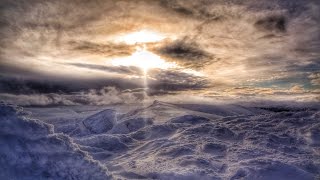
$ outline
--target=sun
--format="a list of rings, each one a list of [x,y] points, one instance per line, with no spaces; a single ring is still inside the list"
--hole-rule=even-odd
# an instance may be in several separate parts
[[[149,69],[159,68],[157,69],[166,69],[173,68],[177,67],[176,63],[171,62],[167,62],[159,56],[149,51],[144,47],[142,48],[138,48],[131,56],[120,58],[113,59],[111,63],[115,66],[133,66],[141,68],[146,74]]]
[[[153,68],[164,69],[174,68],[178,65],[172,62],[168,62],[163,59],[158,55],[148,50],[147,49],[147,43],[151,43],[160,42],[166,39],[170,39],[174,38],[165,34],[154,31],[144,29],[139,31],[133,32],[115,37],[115,41],[119,43],[124,43],[130,45],[136,45],[136,51],[131,55],[127,57],[116,58],[111,61],[112,65],[117,66],[133,66],[141,68],[144,72],[146,74],[148,70]]]
[[[131,45],[136,44],[146,43],[157,42],[161,41],[167,38],[166,36],[160,33],[154,31],[148,30],[142,30],[134,32],[128,34],[120,35],[120,36],[116,38],[116,41],[124,43]]]

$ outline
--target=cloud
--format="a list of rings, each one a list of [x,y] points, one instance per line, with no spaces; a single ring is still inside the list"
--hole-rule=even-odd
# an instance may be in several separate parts
[[[198,44],[197,44],[191,40],[184,38],[185,39],[178,40],[172,43],[167,44],[155,50],[155,51],[161,55],[174,61],[186,68],[199,69],[200,69],[214,62],[215,60],[214,56],[211,54],[201,49]]]
[[[160,94],[173,93],[179,93],[179,91],[186,91],[199,90],[207,88],[213,85],[204,77],[196,76],[191,74],[185,73],[179,71],[171,70],[154,70],[149,73],[150,75],[148,82],[149,93],[151,94],[155,94],[162,93]]]
[[[142,77],[137,85],[128,84],[124,81],[120,83],[120,78],[113,86],[108,80],[99,82],[98,80],[95,84],[89,84],[85,81],[80,81],[76,82],[71,80],[69,81],[75,86],[71,86],[64,81],[60,82],[47,81],[9,78],[5,78],[0,81],[1,86],[0,91],[0,96],[3,101],[10,103],[27,106],[37,105],[35,106],[62,105],[98,105],[132,103],[138,102],[145,98],[146,93],[150,96],[169,94],[177,94],[183,91],[191,91],[202,90],[214,85],[204,77],[194,75],[176,70],[167,70],[155,69],[148,72],[147,81],[144,85]],[[84,68],[90,68],[100,70],[111,70],[105,67],[79,64],[71,64],[78,66],[84,66]],[[129,69],[119,67],[121,68],[110,69],[115,72],[129,74]],[[103,84],[108,85],[110,86],[103,86]],[[129,83],[130,79],[127,80]]]
[[[304,94],[306,91],[302,86],[298,85],[293,85],[288,89],[283,89],[277,88],[279,89],[272,88],[254,87],[239,87],[230,89],[226,89],[222,92],[229,94],[229,95],[246,96],[256,96],[275,95],[287,95],[300,94]]]
[[[85,41],[75,42],[77,41],[73,41],[69,43],[72,49],[73,50],[82,52],[90,54],[99,55],[107,57],[111,57],[128,56],[132,54],[135,50],[135,48],[134,46],[130,46],[123,44],[118,44],[110,43],[106,44],[100,43],[96,43]]]
[[[194,91],[203,90],[209,87],[213,87],[213,84],[205,77],[198,76],[176,70],[167,70],[155,69],[148,72],[146,84],[143,81],[142,76],[136,85],[127,83],[118,79],[113,85],[112,81],[104,80],[100,82],[97,80],[94,85],[92,79],[90,82],[82,81],[77,81],[70,79],[69,83],[74,84],[71,87],[66,81],[60,82],[11,78],[5,78],[0,81],[1,86],[0,91],[0,97],[3,101],[14,104],[26,106],[39,106],[62,105],[96,105],[119,104],[125,104],[136,103],[146,98],[146,94],[152,97],[152,96],[170,94],[178,94],[184,91]],[[123,67],[108,68],[100,66],[81,64],[73,64],[71,65],[82,66],[85,68],[95,69],[104,71],[106,70],[121,73],[130,74],[130,67],[122,68]],[[130,82],[130,78],[126,81]]]
[[[144,93],[140,91],[126,91],[122,92],[114,87],[104,87],[98,90],[94,89],[86,91],[69,94],[59,93],[53,93],[31,94],[22,94],[18,95],[16,94],[0,93],[0,97],[3,102],[24,106],[46,106],[69,105],[98,105],[121,104],[126,104],[135,103],[141,101],[144,97]]]
[[[177,79],[179,83],[163,78],[152,78],[160,81],[150,80],[150,88],[159,89],[168,89],[169,94],[171,89],[209,90],[218,88],[202,84],[219,84],[225,88],[247,86],[258,87],[268,83],[270,88],[277,89],[284,86],[289,87],[294,83],[309,89],[308,82],[312,90],[317,83],[317,78],[308,78],[309,75],[319,71],[320,27],[320,3],[315,0],[298,0],[294,1],[286,0],[260,1],[253,0],[237,1],[229,0],[225,1],[203,0],[196,1],[190,0],[164,0],[152,1],[144,0],[126,1],[72,0],[67,3],[63,0],[51,1],[30,1],[19,0],[15,1],[3,0],[0,4],[1,11],[0,26],[0,68],[2,76],[1,85],[6,86],[0,88],[1,92],[26,93],[34,92],[51,93],[79,91],[91,89],[100,89],[105,86],[114,86],[120,89],[132,89],[141,88],[142,78],[126,79],[125,74],[139,76],[141,73],[133,68],[120,67],[116,68],[105,67],[105,63],[112,57],[130,55],[135,49],[135,45],[129,45],[119,44],[112,41],[118,35],[143,29],[154,30],[165,35],[174,36],[176,41],[167,40],[146,46],[166,60],[178,63],[182,67],[180,74],[187,68],[200,71],[206,78],[191,78],[193,83],[187,83]],[[12,77],[23,77],[23,81],[7,82]],[[280,85],[278,79],[286,79],[291,81],[282,81]]]
[[[12,94],[0,93],[1,100],[7,103],[24,106],[46,106],[65,105],[80,105],[80,103],[76,103],[69,99],[64,96],[66,95],[52,93],[48,94],[22,94],[18,95]]]
[[[70,63],[66,65],[69,65],[84,68],[96,70],[103,71],[111,72],[116,73],[130,75],[134,75],[138,76],[143,74],[142,70],[140,68],[132,66],[106,66],[93,64],[75,63]]]
[[[134,89],[142,87],[142,80],[138,80],[132,81],[131,79],[127,79],[119,77],[104,77],[85,78],[77,77],[55,76],[42,76],[38,79],[36,73],[29,77],[17,76],[2,76],[0,80],[0,93],[21,94],[32,94],[55,93],[60,93],[69,94],[75,92],[79,92],[86,91],[90,89],[100,89],[106,86],[111,86],[116,87],[123,90],[128,89]]]
[[[213,6],[219,6],[220,9],[221,7],[224,3],[220,1],[205,1],[201,0],[196,2],[189,0],[185,1],[179,0],[162,0],[160,1],[160,5],[166,9],[186,18],[192,18],[198,20],[217,20],[224,17],[225,16],[224,12],[220,11],[216,11],[216,8],[211,7]],[[234,5],[237,5],[237,2],[234,2]]]
[[[192,60],[194,64],[204,64],[204,71],[210,75],[214,79],[229,82],[233,85],[237,85],[258,80],[262,83],[270,74],[274,77],[296,76],[296,73],[304,71],[310,72],[310,68],[306,67],[307,64],[315,64],[319,55],[319,37],[320,30],[318,26],[320,16],[317,12],[320,4],[315,1],[270,1],[266,2],[262,1],[189,1],[177,1],[163,1],[163,7],[171,10],[179,14],[190,23],[195,24],[193,29],[188,32],[188,36],[200,47],[202,51],[211,53],[215,56],[209,61],[204,63],[200,60]],[[295,69],[290,68],[295,65]]]
[[[320,73],[312,73],[312,74],[308,76],[311,81],[310,81],[312,85],[316,86],[320,86]]]
[[[139,101],[144,98],[144,96],[143,92],[122,92],[113,87],[105,87],[100,90],[91,90],[87,92],[83,93],[82,93],[77,97],[75,97],[75,101],[80,103],[83,104],[97,105],[116,104],[121,104],[125,103],[126,104],[135,103]]]
[[[287,19],[283,16],[278,16],[272,15],[274,16],[269,16],[261,19],[255,22],[255,26],[259,29],[274,32],[285,32],[287,28]]]
[[[43,80],[35,80],[22,78],[8,77],[3,76],[0,81],[0,92],[3,93],[10,93],[17,94],[22,93],[26,94],[35,93],[41,93],[62,92],[71,92],[73,91],[75,87],[73,88],[63,85],[63,83],[59,83]]]

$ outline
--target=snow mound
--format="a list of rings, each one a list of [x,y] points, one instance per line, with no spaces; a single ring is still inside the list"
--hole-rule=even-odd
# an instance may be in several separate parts
[[[75,140],[75,142],[81,145],[102,149],[106,151],[113,152],[121,152],[127,150],[128,148],[126,144],[127,143],[131,140],[131,139],[124,136],[116,136],[105,134],[101,135],[97,135],[83,138]]]
[[[116,122],[116,111],[108,109],[103,111],[102,111],[87,118],[83,121],[83,125],[91,132],[97,134],[99,134],[111,130]]]
[[[206,123],[210,121],[208,118],[203,118],[205,117],[190,115],[185,115],[183,116],[171,119],[170,122],[173,123],[182,123],[195,124]]]
[[[241,179],[241,176],[246,178],[246,179],[267,180],[283,180],[287,179],[294,180],[313,180],[314,178],[311,174],[301,169],[294,166],[277,161],[268,160],[254,160],[247,163],[246,164],[251,166],[255,166],[258,168],[254,169],[248,169],[246,173],[244,170],[242,174],[237,174],[231,178],[234,179]]]
[[[110,179],[107,169],[99,163],[95,161],[85,152],[80,150],[77,144],[76,144],[66,135],[53,133],[53,126],[40,121],[27,118],[21,116],[23,109],[2,104],[0,106],[0,175],[0,179]]]
[[[148,126],[144,128],[130,134],[133,139],[140,140],[148,140],[162,138],[166,138],[175,133],[177,126],[173,124],[162,124],[160,125],[154,125]]]
[[[148,125],[152,125],[153,124],[153,120],[150,118],[147,119],[143,118],[133,118],[135,119],[131,119],[125,120],[115,125],[111,131],[111,133],[116,134],[127,134],[138,130]]]

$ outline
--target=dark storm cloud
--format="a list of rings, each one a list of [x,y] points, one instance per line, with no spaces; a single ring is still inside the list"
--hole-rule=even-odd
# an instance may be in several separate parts
[[[141,101],[145,95],[145,88],[147,88],[147,93],[149,96],[160,95],[176,94],[182,91],[186,91],[201,90],[212,86],[210,82],[205,77],[201,77],[178,71],[154,69],[148,73],[150,75],[147,79],[147,87],[144,86],[142,81],[138,84],[134,83],[130,80],[120,79],[97,79],[88,81],[84,80],[76,80],[72,79],[59,82],[57,78],[46,81],[42,79],[34,80],[19,78],[15,78],[1,77],[0,82],[0,97],[2,101],[27,106],[35,106],[70,105],[103,105],[119,103],[132,103]]]
[[[70,77],[52,77],[48,76],[44,77],[42,75],[40,79],[36,77],[40,75],[34,74],[34,77],[12,76],[14,77],[8,76],[1,76],[0,83],[0,93],[23,94],[53,93],[66,93],[68,94],[76,92],[85,91],[89,89],[100,89],[106,86],[112,86],[122,90],[128,89],[141,88],[141,82],[132,81],[128,79],[106,77],[106,78],[85,79]]]
[[[0,77],[14,76],[15,75],[22,76],[26,77],[34,75],[34,72],[30,69],[17,66],[11,65],[4,63],[3,62],[0,66]]]
[[[177,62],[184,67],[198,69],[202,68],[207,65],[212,63],[216,60],[213,55],[201,49],[200,49],[199,45],[194,42],[189,42],[191,41],[186,38],[184,39],[175,41],[175,42],[166,45],[158,49],[155,51],[163,56],[173,60]]]
[[[49,81],[43,81],[45,80],[40,81],[32,80],[28,80],[20,78],[16,78],[10,77],[12,78],[5,77],[1,77],[0,82],[0,93],[6,93],[19,94],[28,93],[26,94],[33,93],[42,93],[63,92],[71,92],[72,90],[71,88],[61,84],[56,84]]]
[[[0,93],[19,94],[27,94],[32,95],[53,93],[71,94],[88,91],[91,89],[98,90],[104,87],[114,87],[121,91],[135,93],[137,89],[145,88],[142,79],[133,81],[130,79],[117,78],[91,79],[79,79],[71,78],[43,77],[40,79],[35,79],[36,75],[27,78],[19,76],[15,77],[1,76],[0,83]],[[201,77],[173,70],[164,70],[156,69],[149,72],[148,87],[150,95],[159,94],[164,94],[173,93],[178,91],[195,90],[203,89],[211,86],[211,83],[205,77]],[[100,68],[104,69],[106,67],[85,67],[88,68]],[[114,69],[118,72],[119,72],[119,69]]]
[[[273,15],[273,16],[266,17],[259,20],[255,22],[255,26],[259,29],[274,32],[285,32],[287,28],[287,21],[286,17],[282,16],[277,16]]]
[[[149,73],[151,77],[148,82],[149,93],[152,95],[160,94],[173,93],[181,91],[186,91],[199,90],[207,88],[213,85],[210,82],[207,78],[203,77],[196,76],[191,74],[185,73],[179,71],[169,70],[161,70],[157,69],[159,70],[154,70]]]
[[[104,56],[108,57],[119,56],[128,56],[132,54],[135,50],[135,48],[134,46],[130,46],[123,44],[113,44],[115,43],[102,44],[84,41],[79,42],[73,41],[69,43],[72,49],[73,50],[87,53],[91,54]]]
[[[92,70],[96,70],[109,72],[122,74],[131,75],[142,75],[143,73],[141,69],[141,68],[136,67],[132,66],[107,66],[91,64],[75,63],[70,63],[66,65],[69,65],[84,68],[90,69]]]

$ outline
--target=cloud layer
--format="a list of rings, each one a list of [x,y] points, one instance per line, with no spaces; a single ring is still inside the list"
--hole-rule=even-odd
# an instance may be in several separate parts
[[[202,0],[198,1],[186,0],[165,0],[149,1],[145,0],[123,1],[106,1],[94,0],[89,2],[81,0],[63,1],[27,1],[23,0],[13,1],[5,0],[0,2],[1,15],[0,22],[0,93],[15,94],[62,93],[66,94],[83,92],[92,89],[98,91],[104,87],[114,86],[121,91],[128,89],[146,88],[143,82],[143,71],[138,67],[112,65],[112,61],[120,57],[128,57],[142,46],[114,41],[121,35],[146,29],[158,32],[168,37],[159,42],[144,44],[145,48],[158,55],[167,62],[176,63],[180,68],[150,70],[147,79],[149,86],[149,95],[169,94],[190,91],[207,94],[213,91],[228,91],[231,95],[237,93],[236,88],[247,87],[256,89],[267,88],[284,93],[291,92],[290,88],[296,85],[304,89],[303,94],[314,93],[319,87],[319,77],[317,73],[320,69],[320,30],[319,26],[320,18],[320,3],[315,0],[280,0],[264,1],[252,0],[238,1]],[[254,91],[258,96],[262,91]]]

